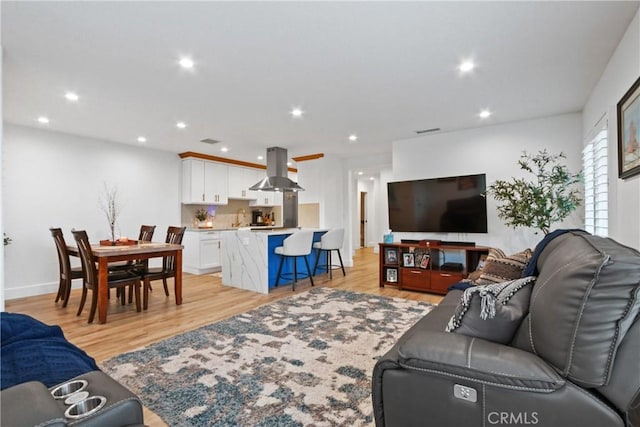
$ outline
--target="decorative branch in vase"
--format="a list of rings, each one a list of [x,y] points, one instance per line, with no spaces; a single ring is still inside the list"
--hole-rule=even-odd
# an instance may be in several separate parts
[[[525,151],[518,162],[521,169],[533,175],[533,179],[529,181],[523,178],[512,178],[511,181],[497,180],[489,186],[486,193],[502,203],[497,208],[499,217],[505,221],[506,225],[515,228],[521,226],[537,228],[546,235],[550,232],[552,224],[564,220],[581,204],[580,190],[575,185],[582,182],[582,175],[578,173],[571,173],[566,165],[562,164],[562,159],[566,158],[565,153],[549,154],[545,149],[535,155],[529,154]]]
[[[116,221],[120,213],[120,206],[117,200],[118,190],[117,192],[117,187],[108,187],[106,183],[104,185],[104,191],[103,195],[99,201],[99,206],[105,215],[109,224],[112,244],[115,244],[116,240],[115,235]]]

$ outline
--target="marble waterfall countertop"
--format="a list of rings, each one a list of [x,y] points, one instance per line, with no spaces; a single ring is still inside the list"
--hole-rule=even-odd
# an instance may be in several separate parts
[[[275,275],[280,257],[273,253],[273,247],[281,245],[283,239],[301,229],[299,228],[275,228],[267,227],[263,229],[251,228],[241,228],[234,230],[221,231],[222,247],[221,261],[222,279],[222,284],[225,285],[267,294],[275,281]],[[319,241],[321,235],[325,233],[327,229],[304,229],[314,231],[314,241]],[[315,261],[314,250],[309,260],[312,269]],[[287,281],[281,281],[283,285]]]

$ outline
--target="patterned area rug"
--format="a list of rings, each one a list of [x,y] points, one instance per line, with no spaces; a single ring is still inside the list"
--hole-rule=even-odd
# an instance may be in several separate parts
[[[102,368],[137,394],[145,404],[171,426],[348,426],[373,425],[372,405],[370,395],[372,370],[376,360],[390,348],[401,334],[431,309],[429,304],[401,299],[323,288],[319,288],[266,305],[245,313],[116,357],[105,362]]]

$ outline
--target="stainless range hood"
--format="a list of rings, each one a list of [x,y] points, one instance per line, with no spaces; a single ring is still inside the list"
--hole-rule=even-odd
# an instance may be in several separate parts
[[[288,169],[287,164],[288,158],[286,149],[279,147],[269,147],[267,150],[267,176],[256,184],[249,188],[249,190],[276,191],[291,192],[302,191],[305,190],[295,182],[288,178]]]

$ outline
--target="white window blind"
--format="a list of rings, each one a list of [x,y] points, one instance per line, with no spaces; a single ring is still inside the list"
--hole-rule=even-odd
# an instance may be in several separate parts
[[[602,120],[602,124],[595,130],[595,134],[587,143],[583,150],[583,171],[585,183],[585,230],[595,235],[604,236],[608,236],[608,143],[607,139],[608,129],[607,120]]]

